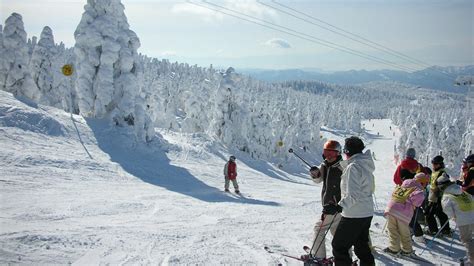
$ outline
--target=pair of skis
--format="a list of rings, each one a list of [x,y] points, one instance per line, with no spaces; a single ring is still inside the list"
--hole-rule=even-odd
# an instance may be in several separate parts
[[[275,251],[270,248],[271,247],[265,246],[264,248],[268,253],[280,255],[284,257],[294,259],[303,262],[305,266],[329,266],[334,264],[333,258],[332,257],[327,259],[326,258],[322,259],[312,257],[309,253],[310,249],[308,246],[304,246],[303,248],[308,254],[300,256],[295,256],[283,253],[284,252]]]
[[[375,247],[375,249],[380,251],[384,254],[390,255],[391,256],[396,259],[400,259],[409,260],[413,262],[421,262],[429,264],[433,264],[434,263],[421,257],[413,253],[412,255],[404,255],[401,253],[399,253],[395,254],[383,251],[384,250],[377,247]]]

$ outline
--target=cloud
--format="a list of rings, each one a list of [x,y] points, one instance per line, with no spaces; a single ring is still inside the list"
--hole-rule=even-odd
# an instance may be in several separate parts
[[[280,48],[285,49],[291,48],[291,47],[290,43],[286,40],[278,38],[274,38],[265,42],[264,45],[276,48]]]
[[[176,56],[178,54],[174,51],[163,51],[161,55],[165,57],[167,56],[170,57]]]

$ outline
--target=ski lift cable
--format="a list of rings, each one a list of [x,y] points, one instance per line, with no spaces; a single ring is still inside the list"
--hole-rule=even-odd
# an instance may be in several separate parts
[[[309,37],[316,40],[336,47],[330,47],[332,48],[340,50],[345,52],[350,51],[353,55],[355,52],[358,56],[363,55],[364,58],[368,59],[367,56],[379,63],[390,65],[390,66],[405,70],[413,71],[416,70],[409,67],[403,66],[393,62],[374,56],[352,49],[339,44],[324,40],[325,39],[318,38],[312,35],[309,35],[305,33],[297,31],[293,29],[283,26],[248,15],[239,11],[234,10],[212,3],[206,0],[202,0],[202,2],[206,3],[213,6],[236,13],[240,15],[248,17],[258,21],[262,22],[291,31],[295,33]]]
[[[241,12],[230,9],[208,2],[204,0],[203,2],[209,5],[212,5],[222,9],[228,10],[235,13],[248,17],[252,18],[254,20],[251,20],[213,8],[187,0],[188,3],[192,4],[211,10],[246,21],[287,34],[315,43],[331,48],[345,52],[354,55],[379,63],[392,66],[392,67],[407,71],[414,71],[411,68],[402,66],[390,61],[366,54],[347,47],[330,42],[324,40],[304,33],[299,32],[290,28],[279,25],[251,16],[245,14]],[[266,23],[271,25],[275,27],[273,27],[260,23],[261,22]],[[283,29],[274,28],[276,27],[282,28]]]
[[[261,1],[257,0],[258,3],[276,10],[309,23],[350,39],[373,48],[395,56],[404,60],[426,68],[432,66],[430,64],[412,57],[380,44],[372,41],[357,34],[348,31],[329,23],[300,11],[293,8],[284,4],[280,3],[275,0],[272,0],[272,2],[282,7],[309,18],[324,24],[344,33],[337,32],[326,27],[290,13],[270,5],[267,3],[262,3]],[[452,74],[436,69],[434,70],[445,75],[451,78],[455,78]],[[348,34],[355,37],[355,38],[346,35]],[[354,38],[360,39],[358,40]]]
[[[231,14],[224,12],[223,11],[199,4],[192,2],[189,0],[187,0],[188,3],[205,8],[211,10],[242,20],[256,24],[267,28],[287,34],[315,43],[331,48],[339,50],[361,57],[365,58],[369,60],[375,61],[382,64],[389,64],[384,62],[376,60],[377,59],[372,59],[363,55],[358,54],[344,49],[335,47],[324,43],[317,40],[312,39],[287,31],[272,27],[261,23],[244,18]],[[400,67],[396,66],[394,66],[398,68]]]
[[[402,54],[401,55],[397,52],[376,43],[370,41],[364,38],[351,33],[330,24],[321,22],[328,25],[340,31],[345,32],[343,33],[339,32],[330,28],[301,17],[276,7],[270,5],[270,4],[259,1],[261,0],[256,0],[257,3],[275,10],[293,17],[308,23],[319,27],[359,43],[386,53],[417,65],[425,67],[425,65],[420,64],[420,61],[411,58]],[[292,8],[274,1],[271,1],[276,4],[280,5],[297,13],[302,14],[310,18],[310,16],[296,10],[292,9]],[[316,18],[311,18],[315,20],[320,21],[320,20]]]

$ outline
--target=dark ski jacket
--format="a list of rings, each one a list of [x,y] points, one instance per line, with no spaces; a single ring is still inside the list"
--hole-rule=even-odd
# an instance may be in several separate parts
[[[471,166],[468,171],[465,177],[464,176],[464,181],[461,185],[463,190],[470,194],[470,195],[474,195],[474,166]]]
[[[331,163],[325,160],[322,163],[319,168],[319,173],[317,178],[313,178],[314,183],[319,183],[323,182],[321,193],[321,200],[323,207],[323,214],[329,214],[334,215],[337,211],[337,204],[341,198],[341,191],[340,187],[341,177],[343,170],[339,163],[342,161],[342,156],[339,156],[335,162]]]
[[[403,181],[403,179],[401,177],[401,170],[404,169],[410,170],[413,172],[419,172],[419,171],[421,167],[417,160],[411,158],[407,158],[401,161],[400,165],[398,165],[393,177],[393,182],[397,185],[402,185]]]

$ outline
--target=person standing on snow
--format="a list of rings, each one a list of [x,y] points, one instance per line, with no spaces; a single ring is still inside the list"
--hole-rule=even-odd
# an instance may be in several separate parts
[[[426,233],[429,235],[434,235],[438,233],[438,227],[435,216],[438,218],[441,226],[445,225],[441,232],[443,235],[450,236],[451,232],[447,215],[443,211],[441,201],[443,190],[443,186],[438,186],[438,179],[449,179],[449,175],[445,172],[444,158],[440,155],[433,157],[432,162],[433,172],[431,176],[431,180],[429,193],[428,200],[428,213],[426,221],[429,229]]]
[[[310,174],[314,183],[323,183],[321,193],[321,200],[323,207],[321,218],[314,227],[314,232],[313,245],[311,251],[311,256],[321,259],[326,258],[325,236],[327,231],[330,230],[332,235],[334,236],[337,227],[341,218],[341,208],[337,204],[341,198],[341,191],[340,186],[342,171],[340,164],[342,160],[341,152],[342,150],[340,143],[334,140],[328,140],[323,147],[323,152],[322,156],[324,160],[322,164],[318,167],[311,167]]]
[[[447,216],[455,220],[459,230],[461,241],[466,248],[467,257],[464,261],[464,265],[474,265],[474,240],[471,235],[474,231],[474,205],[473,196],[465,191],[458,185],[452,182],[445,176],[438,179],[438,186],[446,186],[442,198],[442,207]]]
[[[459,181],[459,185],[461,185],[463,191],[465,191],[471,195],[474,195],[474,154],[470,154],[465,158],[463,159],[462,172],[462,176],[460,180]]]
[[[426,182],[423,172],[421,175],[417,175],[418,179],[405,179],[401,186],[397,186],[393,192],[384,214],[387,220],[387,227],[389,235],[389,246],[382,251],[393,254],[401,253],[403,255],[412,256],[414,253],[410,236],[410,229],[409,224],[412,219],[414,214],[414,210],[422,204],[424,199],[424,189],[421,183]]]
[[[238,185],[236,178],[237,178],[237,166],[235,161],[236,157],[232,155],[232,156],[229,157],[229,161],[225,164],[224,168],[225,184],[225,191],[229,193],[229,186],[230,181],[231,181],[235,190],[235,193],[240,193]]]
[[[401,185],[403,181],[401,177],[401,172],[404,168],[405,169],[413,173],[413,174],[417,173],[420,169],[420,165],[418,161],[415,159],[416,153],[415,149],[413,148],[408,148],[405,155],[405,159],[401,161],[400,165],[398,165],[394,174],[393,178],[393,182],[397,185]]]
[[[363,141],[355,135],[346,139],[343,151],[348,160],[340,162],[343,169],[343,173],[341,177],[341,200],[337,203],[342,208],[341,219],[332,241],[332,248],[336,266],[341,265],[352,265],[352,259],[348,250],[354,245],[354,251],[362,265],[375,265],[375,261],[369,246],[369,230],[374,212],[373,194],[375,186],[373,174],[375,167],[370,150],[362,153],[365,147]]]

